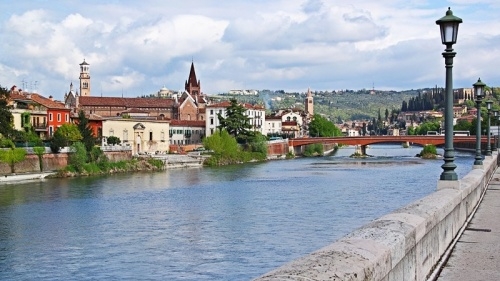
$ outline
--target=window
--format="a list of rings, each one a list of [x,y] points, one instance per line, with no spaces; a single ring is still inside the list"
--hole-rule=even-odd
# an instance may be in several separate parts
[[[53,114],[51,113],[49,113],[49,121],[53,121]]]
[[[49,126],[49,136],[53,136],[53,126]]]
[[[210,120],[210,125],[213,125],[214,124],[214,120],[212,117]]]
[[[214,132],[214,129],[212,127],[210,130],[211,134],[215,133]]]
[[[161,132],[161,142],[165,142],[165,134],[163,130]]]
[[[61,115],[59,112],[57,115],[57,121],[60,122],[61,120]]]
[[[210,110],[210,115],[213,115],[214,113],[214,111],[212,110]]]
[[[153,139],[153,133],[151,130],[149,133],[149,141],[152,141]]]
[[[67,112],[65,115],[65,122],[69,122],[69,115]]]
[[[125,129],[123,132],[123,139],[122,139],[124,143],[127,142],[128,142],[128,130]]]
[[[115,130],[111,129],[109,131],[109,136],[114,136],[114,131]]]

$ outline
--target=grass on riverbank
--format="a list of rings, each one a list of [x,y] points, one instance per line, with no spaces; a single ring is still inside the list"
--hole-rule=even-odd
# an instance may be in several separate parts
[[[71,164],[58,171],[53,177],[67,177],[82,176],[97,175],[117,173],[141,171],[157,171],[165,169],[165,165],[162,160],[153,158],[139,158],[134,158],[130,160],[125,160],[114,162],[106,161],[108,160],[83,164],[80,168],[78,168]]]

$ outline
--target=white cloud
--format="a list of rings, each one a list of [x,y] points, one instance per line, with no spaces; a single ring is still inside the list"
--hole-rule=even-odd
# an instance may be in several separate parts
[[[183,88],[193,60],[204,93],[224,92],[232,88],[260,88],[305,91],[309,86],[313,89],[370,88],[373,83],[385,88],[404,89],[444,85],[444,59],[440,56],[444,48],[440,43],[439,29],[434,21],[443,16],[448,6],[465,21],[460,27],[454,71],[456,86],[469,86],[479,75],[494,84],[500,84],[500,75],[494,71],[499,58],[500,34],[500,22],[495,20],[500,8],[496,0],[483,0],[479,6],[460,0],[434,2],[421,0],[408,1],[398,0],[369,1],[365,0],[337,1],[307,0],[251,1],[236,0],[222,3],[214,0],[179,2],[175,6],[157,1],[122,1],[118,4],[104,4],[95,0],[89,0],[85,3],[50,2],[26,4],[13,2],[8,6],[0,4],[4,13],[0,17],[0,35],[9,42],[3,46],[0,57],[2,71],[0,83],[6,87],[26,81],[39,81],[39,92],[62,96],[71,81],[78,81],[79,65],[84,59],[90,63],[93,89],[117,96],[123,90],[134,96],[156,91],[164,85],[168,88],[177,90]],[[92,13],[87,9],[87,5],[92,5]]]

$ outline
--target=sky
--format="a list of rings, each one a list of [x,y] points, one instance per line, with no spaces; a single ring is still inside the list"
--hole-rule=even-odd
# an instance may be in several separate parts
[[[470,87],[479,78],[489,86],[500,86],[500,0],[455,0],[451,1],[419,0],[188,0],[181,1],[157,0],[65,0],[0,0],[0,36],[2,43],[0,51],[0,85],[5,88],[18,87],[62,100],[72,82],[77,89],[79,82],[79,64],[85,61],[90,64],[91,96],[121,96],[134,97],[156,93],[162,87],[177,91],[183,90],[193,61],[203,93],[213,95],[236,89],[277,90],[297,92],[351,89],[402,90],[445,86],[444,48],[436,20],[444,16],[448,7],[464,21],[459,28],[457,44],[453,46],[456,53],[453,66],[453,87]]]

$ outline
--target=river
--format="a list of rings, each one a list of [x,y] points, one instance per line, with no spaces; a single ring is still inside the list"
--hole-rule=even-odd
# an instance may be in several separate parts
[[[352,159],[347,157],[355,151],[352,147],[342,148],[334,156],[273,161],[214,168],[177,169],[154,173],[141,173],[69,179],[48,179],[43,181],[0,186],[0,280],[251,280],[285,263],[331,243],[366,223],[435,191],[444,160],[422,160],[413,156],[421,150],[418,146],[405,149],[398,145],[372,145],[366,152],[374,157],[367,159]],[[474,159],[473,154],[456,152],[457,173],[460,179],[471,170]]]

